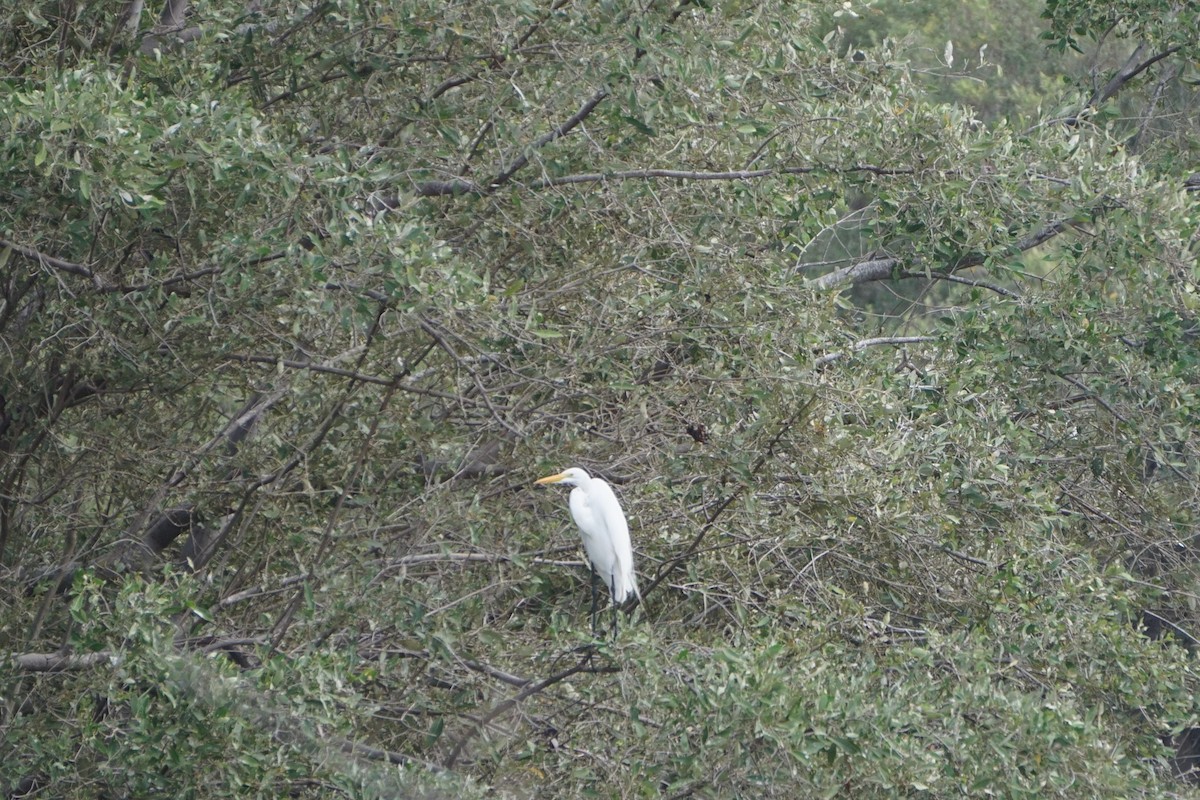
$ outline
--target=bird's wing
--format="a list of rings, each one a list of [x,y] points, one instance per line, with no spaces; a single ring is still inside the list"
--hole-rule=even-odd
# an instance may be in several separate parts
[[[593,479],[590,484],[591,496],[588,504],[593,514],[602,521],[607,534],[616,582],[616,596],[619,601],[625,600],[630,590],[640,598],[634,571],[630,536],[627,521],[616,496],[608,483],[600,479]]]
[[[608,586],[613,563],[607,530],[603,516],[595,511],[593,498],[589,497],[589,492],[581,487],[575,487],[570,494],[569,505],[572,517],[579,529],[586,554],[591,566]]]
[[[603,537],[602,521],[594,514],[586,491],[580,487],[575,487],[569,495],[569,506],[572,517],[580,531],[590,558],[595,542]]]

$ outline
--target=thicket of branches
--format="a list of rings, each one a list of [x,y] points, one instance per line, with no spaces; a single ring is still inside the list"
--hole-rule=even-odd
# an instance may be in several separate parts
[[[1062,73],[1017,80],[929,27],[900,30],[924,5],[763,3],[375,2],[130,3],[0,3],[0,643],[0,789],[21,796],[832,796],[1181,796],[1197,742],[1197,430],[1200,408],[1196,185],[1197,16],[1155,0],[1048,2],[1042,39],[1020,54],[1079,50]],[[535,477],[574,464],[613,481],[629,514],[644,600],[611,643],[591,639],[586,567],[562,495],[530,486]],[[999,21],[967,4],[964,18]]]

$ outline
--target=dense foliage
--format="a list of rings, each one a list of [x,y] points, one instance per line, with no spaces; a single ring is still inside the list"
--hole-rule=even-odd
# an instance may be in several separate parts
[[[395,796],[1182,796],[1200,735],[1197,667],[1200,384],[1196,100],[1199,29],[1194,12],[1159,1],[1011,3],[1010,27],[989,3],[954,4],[952,28],[932,24],[948,3],[466,2],[86,3],[0,2],[0,569],[0,791],[42,797]],[[588,578],[563,494],[530,486],[535,477],[576,464],[612,480],[630,517],[644,598],[612,641],[594,642],[588,623]],[[1005,35],[1004,70],[973,39]]]

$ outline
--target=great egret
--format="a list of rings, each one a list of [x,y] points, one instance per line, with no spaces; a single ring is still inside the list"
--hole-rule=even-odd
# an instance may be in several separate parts
[[[615,637],[617,625],[617,606],[633,595],[641,598],[634,571],[632,551],[627,521],[615,494],[607,482],[599,478],[593,478],[582,468],[569,468],[560,473],[542,478],[535,482],[540,485],[561,483],[573,486],[569,499],[570,512],[580,531],[592,572],[592,624],[594,633],[597,628],[598,598],[596,584],[597,576],[603,579],[610,593],[613,605],[613,633]]]

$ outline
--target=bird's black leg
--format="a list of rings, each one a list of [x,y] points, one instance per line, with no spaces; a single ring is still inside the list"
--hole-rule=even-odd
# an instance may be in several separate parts
[[[591,575],[591,593],[592,597],[591,616],[593,636],[596,636],[598,631],[598,576],[593,566],[589,564]]]
[[[615,575],[611,578],[610,593],[610,600],[612,604],[613,621],[612,634],[613,641],[615,641],[617,637],[618,619],[618,605],[615,598]]]

